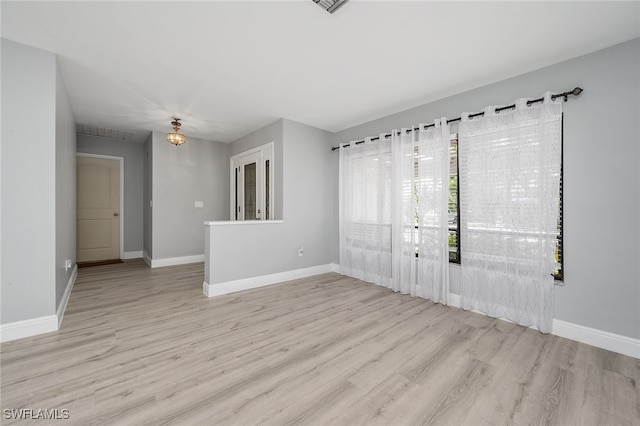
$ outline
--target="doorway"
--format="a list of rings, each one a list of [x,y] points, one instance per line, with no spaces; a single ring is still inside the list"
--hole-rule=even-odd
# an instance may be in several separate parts
[[[230,220],[271,220],[275,217],[273,209],[273,177],[274,173],[273,160],[274,144],[272,142],[233,156],[230,161],[230,168],[231,198],[230,203],[231,209]]]
[[[76,199],[77,207],[76,215],[77,255],[77,262],[97,262],[121,259],[123,255],[123,206],[124,158],[92,154],[77,153],[76,161],[77,175]]]

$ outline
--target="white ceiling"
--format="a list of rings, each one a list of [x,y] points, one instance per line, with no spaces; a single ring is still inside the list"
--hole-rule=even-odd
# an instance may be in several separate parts
[[[171,116],[183,118],[183,132],[188,136],[228,143],[282,117],[331,131],[335,131],[584,54],[640,36],[640,2],[520,2],[350,1],[332,16],[309,0],[292,1],[128,2],[1,2],[2,37],[59,54],[60,66],[77,123],[136,133],[133,140],[142,141],[151,130],[169,132]]]

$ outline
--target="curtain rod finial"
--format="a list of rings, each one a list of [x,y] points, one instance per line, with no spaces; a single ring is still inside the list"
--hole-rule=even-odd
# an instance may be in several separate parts
[[[573,88],[572,95],[576,96],[580,95],[583,91],[583,89],[579,87]]]

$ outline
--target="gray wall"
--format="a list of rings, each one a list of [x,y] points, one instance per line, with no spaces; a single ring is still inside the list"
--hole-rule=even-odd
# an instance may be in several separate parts
[[[275,211],[274,220],[283,219],[283,119],[280,119],[275,122],[237,140],[231,143],[230,157],[234,155],[242,153],[250,149],[272,142],[274,142],[274,178],[275,182],[274,191],[274,203]],[[230,219],[228,212],[226,219]],[[227,197],[229,197],[230,188],[228,191]],[[226,169],[230,169],[229,163]]]
[[[95,154],[115,156],[124,158],[124,209],[123,213],[124,233],[124,252],[143,251],[143,187],[144,149],[143,144],[106,138],[83,135],[77,135],[77,152]]]
[[[1,168],[2,225],[1,311],[0,320],[2,324],[56,314],[56,302],[56,192],[56,57],[51,53],[2,39],[1,48],[2,163]]]
[[[304,267],[309,266],[332,263],[332,243],[331,234],[335,225],[332,213],[337,199],[334,195],[331,180],[327,178],[333,167],[332,162],[336,155],[327,148],[330,143],[332,135],[330,132],[290,120],[284,120],[284,148],[283,152],[284,172],[284,183],[283,188],[285,224],[290,230],[291,243],[298,241],[297,245],[304,245],[305,253]]]
[[[161,259],[204,254],[204,239],[203,222],[207,220],[227,220],[229,216],[229,166],[230,146],[227,144],[194,138],[188,136],[185,144],[181,146],[174,146],[167,142],[165,133],[153,132],[152,137],[153,151],[152,192],[153,196],[152,219],[152,251],[154,260]],[[204,208],[194,208],[194,201],[204,201]]]
[[[55,172],[56,228],[55,232],[56,248],[56,261],[55,265],[56,277],[56,310],[58,309],[74,268],[65,269],[65,261],[70,259],[73,266],[76,262],[76,131],[74,117],[59,69],[56,65],[56,115],[55,144]]]
[[[152,246],[152,232],[153,228],[151,203],[152,199],[152,186],[153,164],[153,153],[152,134],[150,134],[143,146],[144,161],[143,174],[143,213],[143,251],[150,259],[153,255]]]
[[[335,157],[328,148],[332,141],[331,133],[293,121],[284,119],[282,123],[283,133],[283,179],[284,223],[245,224],[232,222],[226,225],[212,227],[213,237],[211,244],[211,284],[328,264],[332,262],[333,240],[331,236],[334,228],[332,213],[336,198],[331,185],[330,174],[333,169],[332,161]],[[304,246],[304,256],[298,257],[298,246]]]
[[[491,85],[486,86],[338,132],[334,136],[334,143],[345,142],[443,117],[455,118],[465,111],[480,111],[484,106],[507,104],[520,97],[536,97],[546,91],[561,92],[580,85],[585,91],[581,96],[564,104],[564,225],[565,275],[564,286],[555,287],[555,319],[640,339],[640,248],[640,177],[639,173],[640,61],[640,38],[613,47]],[[459,284],[452,273],[452,290],[458,293]],[[333,184],[336,194],[338,182],[336,173]],[[332,258],[339,259],[336,244]],[[336,165],[339,157],[336,151],[333,160]],[[333,214],[337,219],[337,206]]]

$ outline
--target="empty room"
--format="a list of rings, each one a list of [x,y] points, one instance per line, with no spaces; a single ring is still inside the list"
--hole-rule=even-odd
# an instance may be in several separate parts
[[[0,424],[345,425],[640,425],[640,1],[376,1],[354,0],[221,1],[1,1],[0,258]]]

